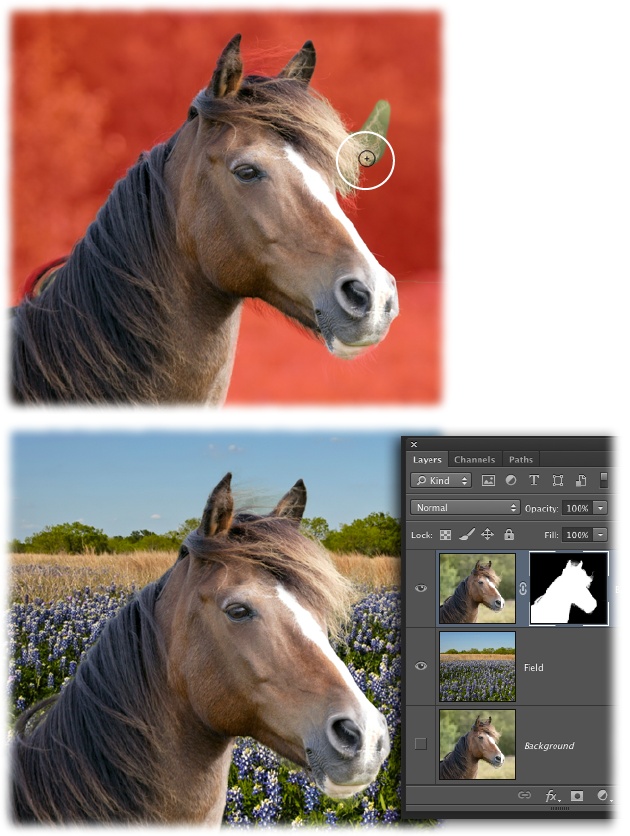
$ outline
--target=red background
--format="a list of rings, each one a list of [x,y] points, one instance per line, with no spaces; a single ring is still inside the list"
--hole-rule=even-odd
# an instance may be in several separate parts
[[[266,305],[246,303],[228,404],[391,404],[434,403],[440,398],[440,15],[433,13],[290,13],[274,12],[185,13],[54,12],[14,14],[12,21],[12,268],[11,301],[16,301],[25,278],[34,268],[66,253],[85,230],[114,183],[137,158],[140,152],[169,137],[179,127],[196,92],[207,84],[219,53],[234,33],[241,32],[245,71],[275,74],[308,38],[314,41],[318,62],[312,85],[330,100],[351,130],[359,130],[377,98],[389,99],[393,109],[388,137],[397,156],[393,177],[380,189],[359,193],[351,217],[368,246],[398,281],[401,311],[383,344],[355,362],[337,360]]]

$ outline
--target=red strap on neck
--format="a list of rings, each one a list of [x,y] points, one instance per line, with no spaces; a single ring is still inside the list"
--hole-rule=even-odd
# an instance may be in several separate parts
[[[24,283],[22,291],[22,297],[27,297],[32,298],[37,296],[43,289],[44,284],[58,268],[67,262],[69,256],[63,256],[52,261],[43,266],[36,269],[29,275]]]

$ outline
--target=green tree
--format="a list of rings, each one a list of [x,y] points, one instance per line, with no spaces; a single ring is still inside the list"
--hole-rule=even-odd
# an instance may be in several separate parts
[[[181,543],[190,532],[196,530],[199,526],[202,519],[198,517],[190,518],[186,520],[175,530],[167,532],[166,536],[172,537],[178,544]]]
[[[313,518],[303,518],[301,522],[301,526],[303,533],[319,541],[324,541],[330,533],[330,529],[326,520],[322,517],[315,517]]]
[[[324,545],[332,551],[341,553],[348,552],[358,552],[368,556],[385,555],[399,556],[401,547],[401,534],[399,521],[384,512],[373,512],[363,519],[354,520],[351,524],[343,524],[338,531],[331,531],[323,541]]]
[[[67,552],[73,554],[79,554],[91,551],[98,553],[102,553],[108,550],[108,538],[103,531],[79,522],[49,526],[25,539],[26,550],[36,553],[54,553]]]
[[[144,537],[151,536],[155,533],[148,530],[144,529],[142,530],[135,530],[131,532],[126,539],[132,543],[140,541]]]
[[[143,537],[134,544],[133,551],[169,551],[175,549],[179,546],[180,540],[177,536],[174,536],[170,533],[159,535],[151,532],[149,535]]]

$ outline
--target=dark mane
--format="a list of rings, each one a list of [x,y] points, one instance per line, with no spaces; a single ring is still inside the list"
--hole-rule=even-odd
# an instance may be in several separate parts
[[[338,175],[336,168],[337,150],[348,134],[338,115],[326,100],[309,87],[296,80],[287,78],[250,75],[244,79],[237,95],[229,97],[215,98],[203,89],[194,100],[192,108],[209,121],[222,125],[231,125],[247,123],[267,126],[292,145],[307,152],[315,162],[335,175],[335,185],[340,194],[347,195],[352,189]],[[356,140],[352,139],[345,143],[339,158],[340,167],[347,181],[354,184],[358,183],[359,164],[358,159],[359,148]]]
[[[155,798],[164,792],[165,780],[155,767],[169,742],[157,740],[154,729],[163,727],[168,710],[164,649],[157,631],[154,616],[155,603],[165,581],[166,576],[147,586],[114,618],[108,622],[101,636],[78,667],[75,676],[58,696],[23,713],[16,724],[13,754],[13,815],[16,820],[37,822],[97,820],[105,822],[155,820]]]
[[[174,252],[174,208],[164,180],[164,164],[176,141],[177,134],[166,143],[157,146],[143,156],[116,185],[82,239],[75,246],[66,264],[58,270],[56,278],[40,296],[25,299],[17,309],[13,320],[15,363],[14,392],[15,400],[107,402],[158,401],[158,393],[164,390],[164,378],[176,375],[177,363],[167,359],[178,355],[177,340],[165,323],[172,318],[172,295],[167,291],[175,269],[170,254]]]
[[[452,751],[446,754],[439,764],[439,778],[448,780],[451,779],[459,779],[469,766],[467,754],[467,733],[460,737]]]
[[[347,617],[352,591],[351,585],[336,569],[327,551],[317,543],[301,534],[297,525],[282,517],[256,517],[252,515],[239,515],[235,519],[228,536],[221,538],[205,538],[196,531],[189,534],[184,543],[184,548],[199,558],[220,563],[242,562],[259,566],[298,593],[318,612],[326,618],[330,632],[335,634],[341,622]]]
[[[466,589],[467,583],[467,579],[463,579],[457,586],[453,594],[445,599],[439,610],[439,617],[440,623],[464,623],[469,614],[470,610],[470,605],[468,595]]]

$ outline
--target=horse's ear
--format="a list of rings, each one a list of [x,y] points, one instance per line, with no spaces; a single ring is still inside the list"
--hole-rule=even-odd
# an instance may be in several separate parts
[[[578,565],[577,566],[578,569],[581,569],[583,565],[583,561],[580,561]]]
[[[206,504],[198,531],[202,537],[211,537],[229,530],[233,514],[233,498],[231,490],[232,473],[227,473],[214,489],[210,495]]]
[[[488,718],[487,725],[490,725],[492,721],[492,717],[490,715]]]
[[[476,563],[473,571],[478,571],[480,568],[480,564],[481,566],[479,559]]]
[[[487,566],[487,568],[491,568],[492,566],[492,561],[490,560]]]
[[[291,489],[278,503],[270,515],[288,518],[299,523],[303,516],[306,504],[307,494],[304,483],[300,478]]]
[[[283,69],[279,72],[278,77],[294,79],[308,85],[314,72],[316,61],[316,53],[312,41],[308,40],[303,46],[299,52],[294,55]]]
[[[243,75],[243,66],[240,51],[241,34],[236,34],[227,45],[219,58],[206,92],[215,98],[220,98],[237,95]]]

